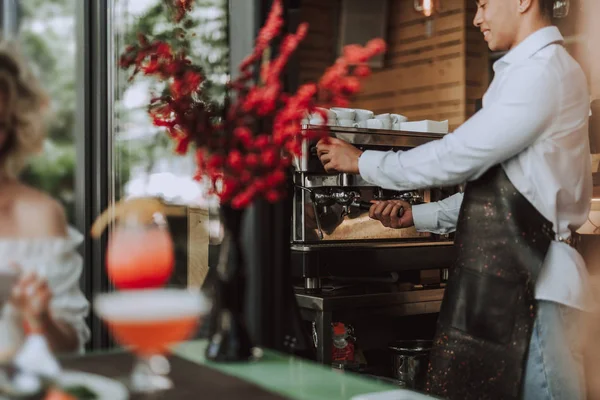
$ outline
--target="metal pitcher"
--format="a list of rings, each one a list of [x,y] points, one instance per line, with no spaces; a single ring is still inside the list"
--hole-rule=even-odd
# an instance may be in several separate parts
[[[432,341],[420,340],[407,340],[394,342],[389,348],[393,353],[393,376],[406,387],[411,389],[422,390],[424,389]]]

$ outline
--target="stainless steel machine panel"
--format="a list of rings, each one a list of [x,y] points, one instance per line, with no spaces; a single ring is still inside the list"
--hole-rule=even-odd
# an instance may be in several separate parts
[[[389,241],[400,242],[408,240],[412,242],[429,242],[436,239],[433,234],[417,232],[415,228],[398,229],[384,228],[380,222],[369,218],[368,211],[372,200],[402,199],[412,204],[417,204],[438,200],[440,196],[435,190],[422,190],[405,192],[391,191],[370,184],[357,175],[326,173],[316,153],[316,142],[304,141],[303,146],[303,154],[295,160],[293,225],[292,242],[305,244],[331,242],[380,241]],[[338,127],[303,126],[303,129],[328,129],[332,136],[351,143],[364,150],[403,151],[440,138],[444,136],[439,134]]]

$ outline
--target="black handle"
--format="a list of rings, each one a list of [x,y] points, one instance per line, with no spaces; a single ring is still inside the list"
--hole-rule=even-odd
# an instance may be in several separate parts
[[[356,202],[358,203],[357,205],[359,209],[364,210],[370,210],[370,209],[373,204],[373,203],[361,201],[360,202]]]
[[[358,206],[359,209],[364,210],[370,210],[370,209],[373,205],[373,203],[362,201],[358,201],[360,202],[355,202],[354,206]],[[400,218],[403,216],[404,212],[405,211],[403,206],[398,210],[397,217]]]

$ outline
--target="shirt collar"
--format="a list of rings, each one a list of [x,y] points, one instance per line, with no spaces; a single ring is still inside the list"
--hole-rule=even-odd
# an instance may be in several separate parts
[[[494,63],[493,67],[495,72],[498,67],[503,67],[529,58],[543,48],[555,42],[562,42],[565,40],[556,26],[550,26],[538,30],[530,35],[505,55]]]

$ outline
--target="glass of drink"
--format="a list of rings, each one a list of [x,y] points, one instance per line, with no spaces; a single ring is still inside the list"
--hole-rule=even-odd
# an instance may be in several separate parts
[[[186,289],[150,289],[146,290],[128,290],[97,295],[94,301],[94,308],[97,314],[106,324],[115,340],[122,345],[131,349],[137,359],[131,377],[130,386],[133,392],[151,392],[172,388],[173,384],[169,377],[169,363],[165,357],[171,346],[190,338],[196,331],[202,318],[209,310],[208,302],[200,292]]]
[[[168,228],[165,216],[157,210],[146,211],[142,208],[127,214],[120,218],[111,232],[107,249],[106,262],[108,277],[118,289],[144,289],[161,287],[168,282],[174,267],[174,246]]]

